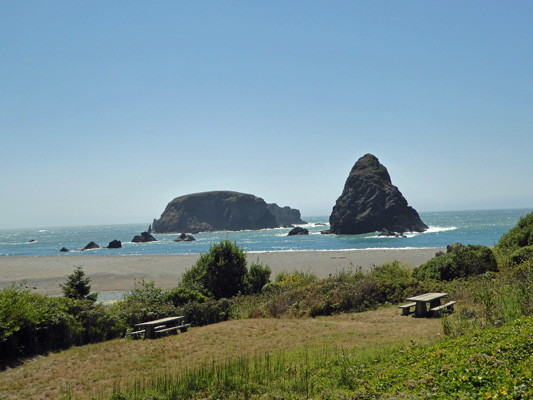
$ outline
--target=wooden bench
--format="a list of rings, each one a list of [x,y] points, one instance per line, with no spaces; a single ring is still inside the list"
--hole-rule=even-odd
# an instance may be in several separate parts
[[[128,331],[126,335],[130,335],[136,337],[139,335],[144,334],[145,332],[145,330],[138,330],[140,331],[129,332]]]
[[[458,302],[456,301],[451,301],[447,303],[430,309],[431,315],[434,317],[439,317],[441,311],[448,308],[453,311],[453,305]]]
[[[414,303],[410,303],[403,305],[398,306],[401,310],[402,308],[402,315],[404,315],[406,316],[413,312],[409,309],[412,309],[410,308],[416,306],[416,302],[412,302]]]

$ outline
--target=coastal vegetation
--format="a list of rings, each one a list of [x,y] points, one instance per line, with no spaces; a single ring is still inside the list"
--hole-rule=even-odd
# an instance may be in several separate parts
[[[228,398],[315,398],[333,399],[356,398],[525,398],[533,396],[533,377],[530,367],[533,357],[533,261],[528,232],[533,231],[533,213],[521,220],[493,249],[481,246],[451,246],[449,251],[414,269],[397,261],[378,266],[368,273],[358,270],[346,271],[321,279],[311,274],[299,272],[281,273],[271,282],[268,266],[243,264],[242,252],[235,243],[225,241],[212,247],[183,277],[184,284],[165,292],[150,282],[140,281],[137,288],[120,302],[107,306],[82,298],[51,298],[32,294],[21,286],[13,286],[0,292],[0,349],[5,367],[24,357],[77,345],[73,349],[42,358],[56,364],[89,351],[81,344],[103,342],[90,348],[91,357],[115,364],[108,355],[123,359],[124,364],[108,366],[121,373],[113,373],[103,364],[100,378],[88,370],[85,382],[96,382],[97,388],[63,387],[63,398],[149,399]],[[196,328],[185,334],[148,343],[124,339],[108,341],[121,336],[137,322],[178,314],[183,315]],[[457,302],[455,312],[440,319],[418,319],[401,317],[395,305],[417,293],[446,291]],[[27,364],[0,373],[0,393],[17,384],[5,382]],[[229,278],[230,292],[220,293],[212,289],[217,279]],[[221,278],[216,266],[223,266],[230,271]]]

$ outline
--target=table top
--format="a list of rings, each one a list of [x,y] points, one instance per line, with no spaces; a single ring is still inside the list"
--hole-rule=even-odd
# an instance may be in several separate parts
[[[446,293],[427,293],[425,294],[412,297],[405,299],[408,301],[415,301],[430,302],[437,299],[448,296],[450,294]]]
[[[178,321],[184,319],[184,316],[177,316],[173,317],[169,317],[147,322],[137,324],[134,326],[144,326],[155,325],[159,325],[171,322]]]

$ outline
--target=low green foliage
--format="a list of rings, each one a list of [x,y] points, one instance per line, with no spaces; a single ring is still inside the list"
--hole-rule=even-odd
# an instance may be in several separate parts
[[[123,300],[116,303],[111,306],[111,311],[127,324],[129,327],[133,327],[135,324],[166,317],[177,315],[177,308],[174,306],[161,288],[156,287],[153,281],[148,282],[143,279],[136,283],[136,288],[130,293],[125,296]]]
[[[447,334],[458,336],[480,327],[489,327],[498,326],[512,321],[523,316],[533,316],[533,262],[527,261],[511,269],[504,269],[497,273],[488,272],[482,275],[474,277],[468,280],[459,281],[450,287],[452,295],[459,303],[456,308],[456,312],[450,316],[446,322]]]
[[[164,293],[166,300],[172,304],[177,307],[182,306],[190,302],[203,303],[211,299],[198,290],[190,288],[183,284],[181,285],[169,290]]]
[[[213,299],[201,303],[195,302],[189,302],[179,309],[179,314],[184,316],[186,321],[194,326],[202,326],[222,322],[230,319],[232,315],[232,301],[227,299],[211,300]]]
[[[429,291],[443,290],[447,283],[431,281],[418,281],[412,277],[411,266],[398,262],[392,262],[375,268],[369,274],[361,271],[343,271],[320,280],[314,275],[300,272],[282,273],[277,276],[275,282],[265,286],[261,294],[236,298],[234,306],[235,310],[234,315],[246,318],[251,317],[295,317],[328,315],[345,312],[360,312],[376,308],[380,305],[400,303],[407,297]]]
[[[54,298],[32,293],[20,286],[14,285],[0,291],[0,354],[2,358],[28,356],[42,353],[75,345],[79,345],[116,338],[124,334],[126,327],[125,323],[115,316],[111,314],[107,308],[101,305],[95,305],[93,301],[85,299],[81,300],[69,298]]]
[[[509,257],[509,262],[512,266],[516,266],[528,261],[533,261],[533,246],[524,246],[514,251]]]
[[[74,316],[69,314],[64,302],[57,298],[51,298],[31,293],[20,286],[13,286],[0,291],[0,354],[5,357],[28,355],[66,347],[71,343],[71,334],[76,325]]]
[[[264,286],[270,282],[271,270],[268,266],[264,266],[257,263],[253,263],[250,267],[248,272],[244,279],[245,289],[245,294],[252,294],[261,292]]]
[[[498,271],[498,266],[495,255],[491,249],[487,247],[478,245],[470,245],[463,247],[458,247],[454,250],[448,253],[435,257],[419,267],[414,269],[413,273],[415,278],[419,280],[432,279],[444,281],[448,281],[459,278],[463,278],[475,275],[479,275],[489,271]]]
[[[516,226],[510,229],[508,233],[502,236],[496,246],[497,251],[505,255],[509,255],[520,248],[533,245],[533,212],[520,219]]]

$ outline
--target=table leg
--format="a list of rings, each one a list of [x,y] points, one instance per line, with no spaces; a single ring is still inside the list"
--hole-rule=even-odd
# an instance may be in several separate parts
[[[440,297],[439,299],[433,300],[430,302],[430,308],[432,308],[437,307],[441,305],[441,302]]]
[[[416,304],[415,313],[415,317],[425,317],[427,313],[427,307],[425,302],[421,301],[417,301]]]
[[[154,327],[152,326],[146,326],[145,329],[145,339],[154,339],[155,337]]]

